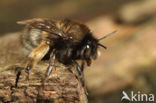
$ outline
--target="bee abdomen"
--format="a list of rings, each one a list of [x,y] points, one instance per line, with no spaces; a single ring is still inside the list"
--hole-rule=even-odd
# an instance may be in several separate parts
[[[29,53],[31,51],[39,45],[42,41],[42,31],[38,29],[25,27],[24,31],[23,32],[21,38],[22,36],[22,40],[21,40],[24,47],[24,49],[26,49]]]

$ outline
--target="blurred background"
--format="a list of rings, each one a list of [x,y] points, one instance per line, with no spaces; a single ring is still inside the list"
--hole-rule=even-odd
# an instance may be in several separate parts
[[[16,22],[24,19],[28,19],[41,17],[45,18],[60,19],[65,18],[74,19],[82,21],[87,24],[97,38],[103,37],[105,35],[112,32],[112,31],[117,30],[118,32],[114,35],[100,42],[108,47],[107,51],[100,48],[101,56],[95,61],[93,61],[92,66],[85,69],[85,78],[89,95],[89,103],[120,103],[123,95],[121,91],[125,91],[129,94],[132,90],[137,94],[139,90],[142,93],[152,94],[156,94],[156,46],[156,0],[0,0],[0,36],[4,35],[11,32],[18,32],[22,30],[21,26],[16,24]]]

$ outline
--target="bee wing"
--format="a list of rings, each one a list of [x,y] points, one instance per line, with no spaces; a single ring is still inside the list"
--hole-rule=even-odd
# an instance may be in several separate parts
[[[33,19],[24,20],[20,21],[17,21],[17,24],[25,25],[34,23],[35,22],[44,22],[44,19],[39,18],[35,18]]]
[[[59,34],[55,33],[57,30],[55,21],[53,21],[49,19],[43,18],[45,19],[39,18],[36,18],[27,20],[19,21],[18,20],[17,24],[25,25],[33,28],[39,29],[43,31],[47,32],[55,36],[60,37],[61,37]]]

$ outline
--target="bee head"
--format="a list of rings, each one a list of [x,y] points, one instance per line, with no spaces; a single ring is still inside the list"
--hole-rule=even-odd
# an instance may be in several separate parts
[[[92,59],[96,59],[97,57],[98,42],[98,40],[92,36],[93,35],[89,33],[84,39],[82,43],[83,46],[81,48],[81,56],[86,59],[88,60]]]
[[[97,46],[98,42],[96,39],[92,38],[91,40],[87,40],[86,44],[85,45],[85,53],[84,51],[85,58],[92,59],[96,59],[97,58],[97,54],[98,44]]]
[[[100,41],[110,36],[116,32],[116,31],[113,32],[99,39],[94,38],[92,35],[88,35],[87,39],[85,39],[85,42],[83,46],[83,50],[82,51],[84,58],[91,59],[96,59],[97,58],[97,54],[98,48],[99,46],[105,48],[103,49],[107,49],[107,47],[99,43]]]

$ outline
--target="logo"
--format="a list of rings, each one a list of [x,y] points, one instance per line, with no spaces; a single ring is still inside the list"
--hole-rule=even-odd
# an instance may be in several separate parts
[[[123,97],[122,95],[121,101],[126,100],[131,101],[135,101],[144,102],[142,101],[146,102],[144,101],[150,102],[154,101],[154,94],[149,94],[141,93],[139,90],[136,94],[134,91],[131,91],[129,95],[124,91],[122,91]]]

